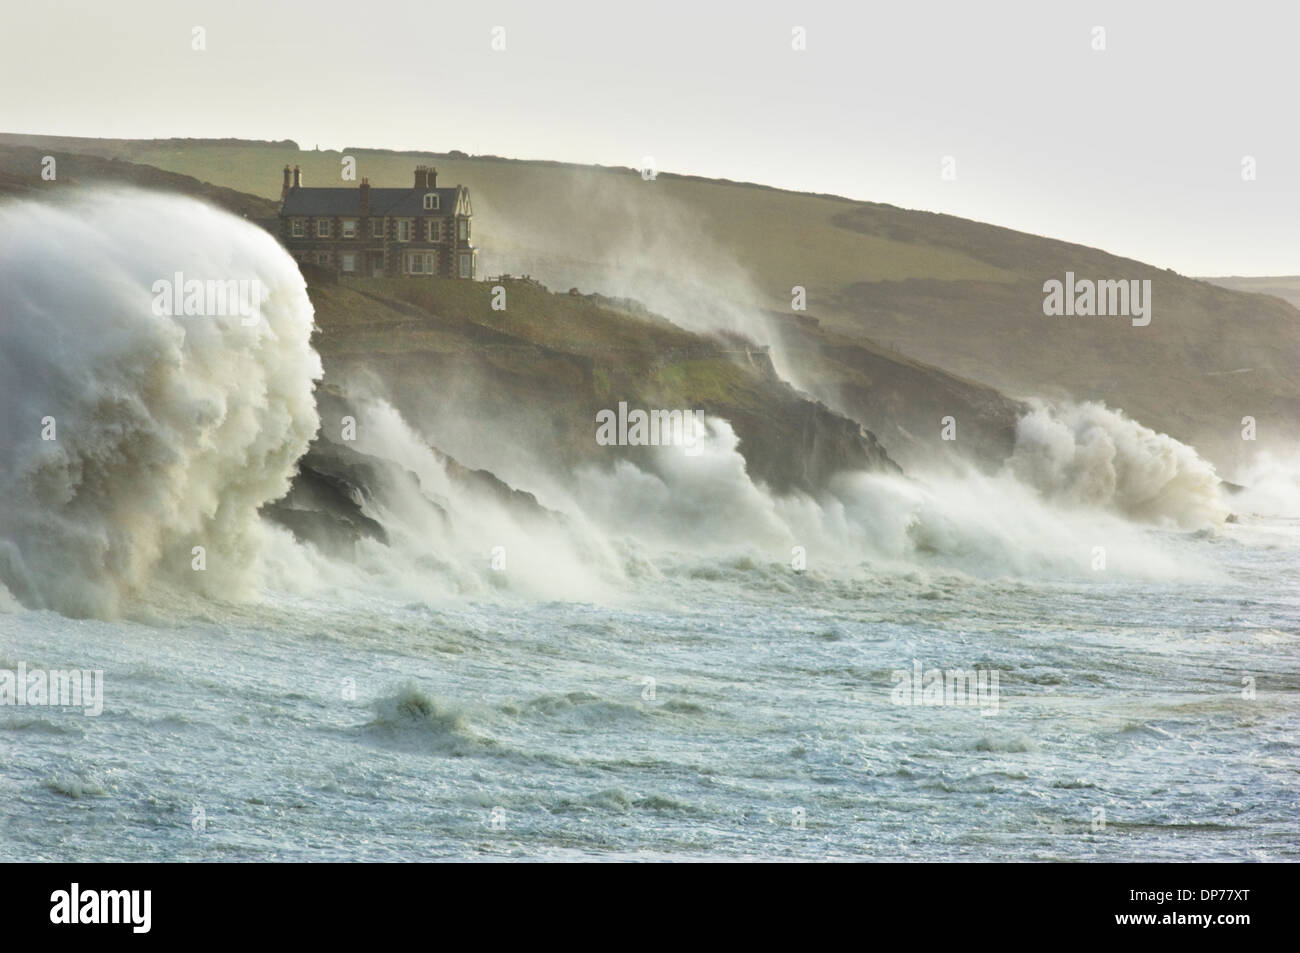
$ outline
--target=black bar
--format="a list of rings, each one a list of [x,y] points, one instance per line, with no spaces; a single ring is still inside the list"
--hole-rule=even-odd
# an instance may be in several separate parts
[[[288,864],[174,865],[7,865],[5,933],[9,941],[31,936],[140,941],[283,939],[335,942],[385,935],[389,926],[419,929],[437,923],[481,937],[514,928],[537,931],[538,940],[562,920],[571,937],[605,925],[667,938],[688,922],[702,920],[701,930],[765,931],[770,919],[800,930],[826,930],[836,921],[853,936],[883,939],[896,929],[946,944],[1000,936],[1038,940],[1136,937],[1174,944],[1206,941],[1220,945],[1289,934],[1293,870],[1284,865],[1008,865],[974,864],[807,865],[733,864],[711,872],[691,864],[626,871],[504,869],[499,865]],[[70,895],[75,882],[84,907],[88,891],[140,891],[140,906],[122,909],[142,913],[144,891],[150,891],[148,932],[124,912],[121,924],[53,923],[61,891]],[[1149,915],[1152,922],[1119,921]]]

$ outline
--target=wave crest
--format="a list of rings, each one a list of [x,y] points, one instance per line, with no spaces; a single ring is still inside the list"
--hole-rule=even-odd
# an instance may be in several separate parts
[[[258,506],[287,492],[295,464],[318,427],[312,391],[322,367],[309,342],[314,317],[303,280],[291,258],[262,229],[190,198],[132,191],[85,191],[61,203],[16,202],[0,207],[0,286],[5,317],[0,329],[0,394],[10,411],[0,418],[0,581],[25,604],[78,616],[115,616],[130,592],[163,580],[221,598],[239,598],[251,585],[261,541]],[[264,290],[260,321],[246,327],[239,316],[160,316],[154,313],[154,285],[179,273],[202,281],[257,280]],[[193,547],[202,545],[207,569],[195,571]]]
[[[1133,520],[1191,528],[1221,523],[1229,515],[1214,466],[1199,456],[1195,449],[1165,434],[1153,430],[1098,402],[1049,406],[1042,403],[1018,421],[1015,449],[1007,465],[1017,478],[1054,502],[1108,509]]]

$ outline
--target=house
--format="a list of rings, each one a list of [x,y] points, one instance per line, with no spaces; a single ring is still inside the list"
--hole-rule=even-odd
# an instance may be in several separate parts
[[[373,188],[364,177],[358,187],[304,188],[300,168],[285,166],[279,217],[280,239],[296,260],[344,276],[436,276],[474,279],[477,253],[471,242],[472,211],[468,187],[437,187],[435,169],[424,165],[416,167],[412,188]]]

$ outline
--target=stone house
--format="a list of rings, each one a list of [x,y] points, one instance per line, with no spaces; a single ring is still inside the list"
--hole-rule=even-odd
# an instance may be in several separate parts
[[[476,267],[476,250],[471,242],[472,210],[468,187],[437,187],[435,169],[424,165],[416,167],[412,188],[375,188],[363,177],[358,187],[303,187],[300,167],[285,167],[279,215],[279,238],[295,259],[341,276],[435,276],[474,279]]]

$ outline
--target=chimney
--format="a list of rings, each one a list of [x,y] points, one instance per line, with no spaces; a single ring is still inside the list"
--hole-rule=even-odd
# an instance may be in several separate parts
[[[368,178],[362,178],[359,187],[359,215],[364,218],[369,216],[370,212],[370,186]]]
[[[428,180],[429,176],[429,167],[422,165],[416,167],[415,172],[414,189],[427,189],[429,186]]]
[[[427,174],[427,185],[430,190],[436,188],[436,181],[437,171],[435,167],[429,167]]]
[[[283,180],[281,197],[282,201],[287,197],[287,195],[291,188],[291,171],[290,167],[287,163],[283,171]]]
[[[296,189],[302,187],[301,171],[300,166],[294,164],[292,172],[293,178],[292,187]]]

